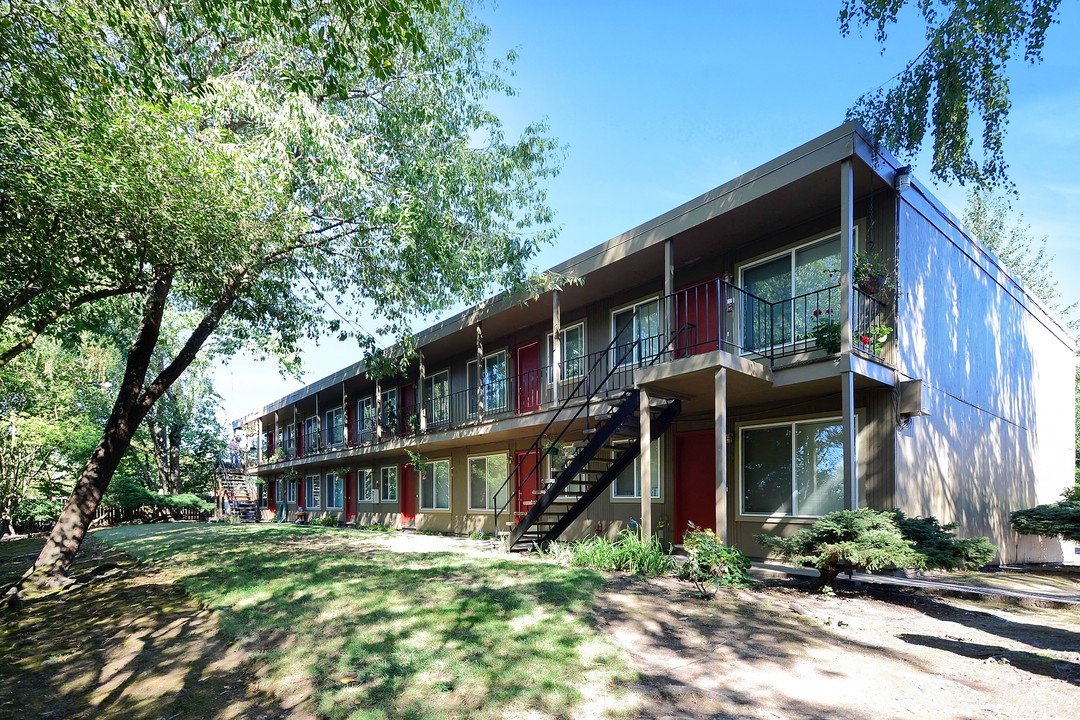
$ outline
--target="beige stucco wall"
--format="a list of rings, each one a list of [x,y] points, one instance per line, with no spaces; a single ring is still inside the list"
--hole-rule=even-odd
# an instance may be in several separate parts
[[[959,522],[961,535],[987,535],[998,545],[1002,562],[1063,560],[1060,542],[1018,537],[1009,527],[1008,514],[1014,510],[1054,500],[1073,479],[1074,357],[1071,339],[985,254],[914,189],[904,195],[900,216],[901,232],[897,344],[900,379],[922,379],[928,416],[911,418],[910,425],[896,434],[896,498],[898,506],[911,515],[935,515],[943,522]]]

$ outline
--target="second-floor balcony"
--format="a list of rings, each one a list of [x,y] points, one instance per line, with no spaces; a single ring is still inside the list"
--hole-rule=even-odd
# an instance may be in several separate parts
[[[368,400],[353,404],[342,420],[298,435],[299,447],[294,449],[289,438],[281,438],[274,446],[286,450],[263,457],[263,461],[283,461],[351,448],[371,447],[406,438],[463,428],[498,419],[555,409],[560,403],[585,400],[633,384],[636,369],[709,352],[725,350],[771,366],[780,362],[811,361],[830,358],[841,350],[841,286],[833,285],[779,300],[768,300],[719,278],[635,306],[631,312],[614,314],[611,345],[604,349],[582,354],[581,346],[565,349],[562,362],[520,371],[506,362],[486,364],[479,375],[472,374],[468,387],[452,389],[448,380],[427,383],[427,395],[403,404],[386,402],[378,409]],[[853,287],[850,324],[853,350],[883,364],[890,335],[885,303]]]

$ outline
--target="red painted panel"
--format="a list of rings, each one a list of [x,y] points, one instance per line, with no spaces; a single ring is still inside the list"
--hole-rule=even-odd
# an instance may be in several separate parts
[[[538,339],[534,339],[515,347],[515,362],[517,377],[517,409],[519,413],[534,411],[540,407],[542,381],[540,369],[540,343]]]
[[[538,449],[530,452],[516,452],[514,458],[516,471],[515,478],[515,483],[520,489],[518,494],[515,508],[518,513],[526,513],[531,506],[526,506],[524,502],[537,499],[535,492],[540,486],[540,457]]]
[[[402,467],[401,472],[400,500],[401,504],[401,526],[410,526],[415,524],[417,493],[417,479],[416,471],[410,463]]]
[[[345,502],[346,522],[351,521],[356,517],[357,511],[356,485],[354,472],[348,472],[345,476]]]
[[[677,433],[675,437],[675,541],[680,544],[688,522],[692,522],[699,527],[716,530],[715,503],[715,463],[714,430]]]
[[[678,290],[674,295],[675,313],[675,326],[674,330],[677,334],[675,345],[676,358],[717,350],[720,329],[723,323],[718,302],[719,280],[713,280],[706,283]]]
[[[301,508],[305,506],[305,487],[306,483],[301,479],[295,481],[297,484],[297,507]]]
[[[273,481],[266,482],[267,504],[268,510],[271,512],[276,512],[276,489],[277,483]]]

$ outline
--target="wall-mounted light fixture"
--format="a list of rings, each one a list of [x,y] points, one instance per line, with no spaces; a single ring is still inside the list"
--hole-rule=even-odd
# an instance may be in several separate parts
[[[894,180],[894,185],[897,192],[902,193],[910,187],[911,183],[911,166],[904,166],[897,169]]]

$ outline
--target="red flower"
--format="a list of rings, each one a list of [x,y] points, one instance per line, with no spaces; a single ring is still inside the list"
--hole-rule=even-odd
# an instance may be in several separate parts
[[[819,309],[815,309],[812,313],[814,317],[819,317],[822,313],[823,312]]]
[[[863,344],[865,345],[869,345],[871,341],[869,337],[865,335],[862,335],[860,339]]]
[[[825,311],[826,314],[832,314],[833,310],[830,308]]]

